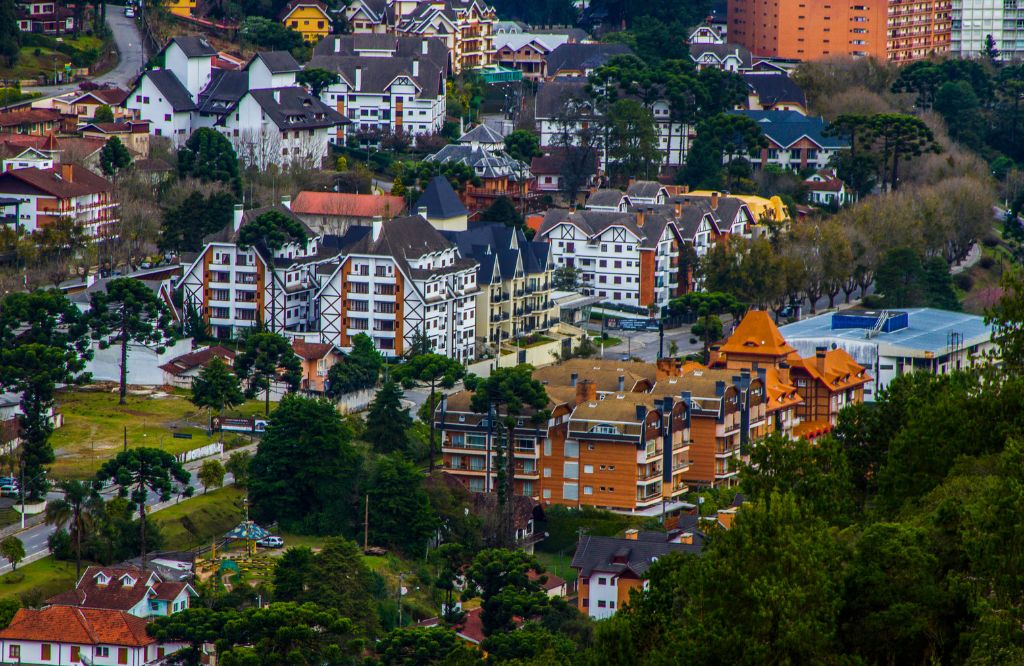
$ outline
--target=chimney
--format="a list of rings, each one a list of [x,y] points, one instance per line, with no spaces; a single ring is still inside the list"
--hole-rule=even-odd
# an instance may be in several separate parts
[[[576,405],[579,405],[585,402],[593,402],[597,400],[597,395],[596,386],[592,380],[579,380],[576,384]]]
[[[717,210],[719,199],[720,193],[717,191],[713,191],[711,194],[711,201],[710,205],[712,210]]]
[[[413,59],[412,66],[412,75],[414,78],[419,76],[419,59]]]
[[[361,92],[362,74],[362,67],[358,65],[355,69],[355,75],[354,88],[356,92]]]
[[[715,394],[718,398],[724,396],[725,390],[725,382],[720,380],[715,382]]]
[[[617,383],[618,389],[617,387],[618,392],[623,392],[625,388],[625,377],[621,375],[619,376],[618,377],[618,385]]]
[[[68,182],[73,182],[73,176],[74,172],[73,165],[69,164],[60,164],[60,172],[62,179]]]
[[[280,201],[282,206],[290,211],[291,210],[292,198],[290,195],[281,195]]]
[[[647,413],[647,407],[644,405],[636,405],[636,416],[637,420],[641,421],[645,421]]]
[[[429,55],[429,42],[425,37],[421,42],[421,54],[425,55]]]
[[[244,208],[242,204],[235,204],[233,214],[233,228],[237,232],[241,225],[243,217],[244,212]]]
[[[428,208],[425,206],[419,206],[417,209],[417,214],[425,219],[427,219],[428,215]]]
[[[827,349],[826,347],[815,347],[815,361],[817,369],[820,373],[824,374],[826,361]]]
[[[575,387],[577,386],[578,374],[576,373],[571,373],[570,380],[570,387],[576,388]]]
[[[379,239],[382,229],[383,224],[383,220],[382,216],[373,216],[371,225],[372,233],[372,237],[373,241],[377,241]]]
[[[280,90],[274,90],[273,93],[273,97],[276,103],[280,104]]]
[[[340,53],[340,37],[336,37],[334,41],[335,48],[334,49],[335,53]]]
[[[645,212],[642,208],[636,212],[636,223],[638,227],[643,227],[645,219]]]
[[[638,540],[638,529],[634,528],[631,528],[624,531],[626,532],[624,534],[626,540],[634,540],[634,541]]]

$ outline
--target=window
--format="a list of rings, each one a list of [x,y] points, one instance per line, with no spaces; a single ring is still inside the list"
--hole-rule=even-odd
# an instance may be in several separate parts
[[[587,495],[592,495],[593,493],[593,488],[590,486],[584,486],[584,494]]]
[[[20,659],[21,654],[20,649],[21,645],[9,645],[9,657],[11,658]]]
[[[563,499],[570,500],[578,500],[578,485],[571,483],[563,483]]]
[[[599,577],[598,580],[598,585],[606,585],[608,580],[604,577]]]
[[[586,474],[590,474],[594,473],[594,469],[593,465],[584,465],[584,473]],[[605,466],[602,466],[602,470],[603,468]]]
[[[566,479],[579,479],[579,474],[578,463],[574,462],[565,462],[563,470],[563,477]]]
[[[601,608],[606,608],[608,603],[604,600],[598,600],[598,607]]]

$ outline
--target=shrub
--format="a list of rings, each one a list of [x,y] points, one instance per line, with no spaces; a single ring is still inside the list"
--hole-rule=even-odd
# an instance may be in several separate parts
[[[982,240],[983,245],[990,248],[994,248],[1000,244],[1000,239],[996,235],[992,234],[987,234]]]
[[[980,258],[979,262],[979,266],[985,270],[989,270],[995,266],[996,260],[992,257],[988,255],[985,255]]]
[[[959,289],[963,291],[970,291],[974,284],[974,280],[966,271],[953,276],[954,285]]]
[[[691,331],[695,336],[704,337],[706,333],[708,339],[714,341],[720,339],[723,334],[723,324],[718,316],[712,315],[707,318],[707,331],[705,331],[705,321],[704,317],[699,318],[697,322],[692,326]]]
[[[67,530],[61,528],[52,533],[47,540],[48,546],[54,558],[58,560],[69,561],[75,560],[75,556],[70,535]]]
[[[870,294],[863,297],[862,302],[863,307],[870,309],[882,308],[885,304],[885,301],[883,297],[877,294]]]
[[[699,340],[695,337],[690,337],[689,339],[689,343],[692,344],[696,344],[698,341]]]
[[[25,579],[25,574],[20,571],[14,571],[3,576],[0,580],[3,584],[17,584],[23,582]]]

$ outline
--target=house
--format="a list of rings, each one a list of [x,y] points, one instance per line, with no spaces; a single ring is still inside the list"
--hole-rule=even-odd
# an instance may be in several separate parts
[[[564,43],[551,50],[545,57],[545,78],[549,81],[563,77],[586,78],[595,70],[606,64],[614,57],[632,54],[631,49],[624,44],[593,42],[589,43]]]
[[[80,130],[83,138],[99,140],[105,143],[112,137],[117,137],[124,146],[136,156],[146,158],[149,154],[150,138],[148,121],[140,121],[130,120],[124,122],[102,123],[91,123],[83,126]]]
[[[856,199],[856,194],[846,184],[842,179],[838,178],[834,169],[830,168],[817,172],[804,180],[804,184],[807,188],[809,203],[831,207],[841,207],[853,203]]]
[[[165,7],[172,15],[188,18],[194,17],[197,8],[198,0],[166,0]]]
[[[844,348],[817,347],[813,357],[790,359],[790,376],[804,400],[796,412],[802,421],[793,433],[811,440],[832,430],[836,424],[839,411],[848,404],[864,402],[864,388],[873,379],[866,371]]]
[[[79,125],[94,118],[97,110],[103,107],[109,108],[116,122],[130,119],[131,114],[122,106],[130,92],[117,87],[111,87],[85,91],[75,91],[63,94],[48,100],[42,100],[33,104],[33,108],[48,108],[56,111],[69,120],[69,129],[74,129]]]
[[[314,43],[331,33],[332,21],[327,5],[320,0],[291,0],[282,10],[280,14],[280,20],[287,27],[299,33],[306,42]]]
[[[90,566],[83,573],[73,590],[61,593],[47,600],[47,604],[82,609],[96,609],[122,612],[134,617],[146,619],[171,615],[189,608],[191,600],[199,595],[189,583],[175,580],[164,580],[156,572],[143,570],[136,567],[112,567]]]
[[[370,226],[374,218],[385,220],[402,215],[405,211],[405,199],[399,196],[379,194],[356,194],[333,192],[300,191],[292,203],[291,210],[317,233],[343,236],[350,226]]]
[[[90,663],[98,666],[108,664],[148,664],[160,662],[167,656],[185,647],[184,643],[159,641],[146,633],[147,620],[129,614],[124,611],[54,605],[38,610],[19,608],[7,628],[0,630],[0,651],[4,663],[33,665]]]
[[[459,163],[469,166],[480,183],[480,186],[467,181],[461,197],[467,208],[475,213],[489,207],[497,198],[506,197],[519,207],[527,205],[532,198],[531,185],[533,178],[528,165],[511,157],[504,149],[504,137],[486,125],[479,125],[461,136],[457,143],[446,145],[437,152],[426,157],[424,161],[438,164]]]
[[[631,529],[625,538],[605,537],[584,535],[579,540],[570,566],[578,571],[578,610],[596,620],[605,619],[612,616],[628,602],[633,591],[647,588],[645,573],[655,561],[671,553],[700,554],[702,546],[696,542],[694,533],[686,533],[679,536],[679,541],[668,541],[663,533],[647,532],[641,533]]]
[[[332,344],[306,342],[295,337],[292,341],[292,348],[295,354],[300,360],[302,370],[301,389],[308,392],[324,394],[327,384],[327,375],[330,367],[342,360],[343,356]]]
[[[337,143],[354,140],[366,145],[376,145],[384,135],[401,134],[416,140],[416,136],[436,134],[442,129],[446,113],[446,93],[445,82],[449,66],[448,54],[442,40],[436,38],[370,34],[334,35],[322,41],[315,49],[308,67],[325,69],[337,73],[341,80],[326,87],[319,96],[325,104],[351,119],[353,125],[341,127],[330,141]]]
[[[0,392],[0,452],[10,453],[15,447],[21,443],[21,431],[20,416],[23,412],[21,408],[22,395],[8,392]],[[63,415],[55,411],[55,407],[51,407],[47,409],[51,427],[55,429],[62,427],[63,423]]]
[[[698,70],[713,68],[734,73],[749,70],[752,64],[752,57],[750,51],[741,45],[722,42],[691,42],[689,46],[690,57]]]
[[[849,143],[845,138],[828,135],[828,123],[822,118],[808,117],[797,111],[740,111],[730,112],[745,116],[758,123],[768,141],[768,146],[749,159],[755,171],[769,164],[798,172],[807,169],[821,170],[828,167],[833,157],[840,151],[849,150]]]
[[[483,628],[482,613],[484,608],[478,607],[466,611],[463,621],[455,628],[456,637],[472,645],[479,646],[486,637]],[[416,626],[421,627],[434,627],[443,626],[441,618],[431,618],[417,622]]]
[[[512,228],[500,223],[494,224],[471,224],[466,230],[442,232],[446,237],[457,245],[462,256],[474,259],[478,262],[476,282],[480,289],[476,297],[476,336],[478,343],[496,351],[501,344],[548,328],[557,322],[558,316],[551,297],[553,264],[548,243],[528,241],[522,230]]]
[[[467,228],[468,220],[468,211],[445,176],[436,176],[431,179],[416,203],[416,209],[417,213],[427,219],[434,228],[443,231],[462,231]]]
[[[479,0],[423,0],[419,2],[409,2],[402,0],[396,0],[391,4],[395,11],[395,31],[400,34],[428,37],[441,37],[445,40],[452,57],[452,68],[455,75],[467,70],[482,67],[491,63],[494,48],[492,33],[496,15],[494,8]]]
[[[52,109],[40,109],[30,108],[26,109],[10,110],[0,112],[0,134],[15,134],[41,136],[45,136],[58,131],[62,118],[61,114],[57,111]]]
[[[114,197],[113,183],[80,166],[69,164],[62,164],[48,169],[31,167],[6,171],[0,175],[0,196],[20,199],[22,203],[19,210],[20,222],[23,229],[30,233],[63,219],[68,219],[83,227],[89,236],[102,237],[114,234],[120,218],[119,203]]]
[[[678,201],[684,204],[692,203],[700,206],[703,210],[710,211],[711,218],[708,226],[698,230],[712,232],[712,225],[718,235],[730,234],[749,238],[754,234],[754,230],[761,222],[753,213],[749,204],[742,198],[714,191],[705,195],[690,193],[674,196],[671,201]],[[709,245],[715,238],[709,235],[707,239]],[[694,247],[704,245],[699,240]]]
[[[755,72],[746,72],[741,75],[748,89],[747,101],[745,108],[754,111],[794,111],[806,116],[808,107],[805,93],[787,73],[774,71],[757,71]]]
[[[217,345],[200,349],[177,357],[159,366],[165,377],[165,385],[172,386],[176,388],[190,389],[193,381],[214,358],[219,358],[229,366],[233,365],[235,354],[232,350]]]
[[[6,172],[16,169],[35,168],[44,170],[53,168],[54,160],[51,154],[43,152],[37,149],[29,147],[21,152],[9,158],[4,159],[2,163],[2,170]]]
[[[70,33],[75,30],[74,11],[60,0],[18,0],[17,5],[14,9],[19,31],[23,32],[40,33],[50,35],[61,35]]]
[[[546,78],[546,57],[555,49],[571,40],[568,34],[507,33],[495,34],[493,43],[494,53],[494,62],[502,67],[522,71],[524,80],[538,82]]]
[[[544,150],[544,155],[532,158],[530,166],[530,170],[534,177],[534,182],[533,186],[538,193],[552,193],[564,192],[566,187],[565,174],[579,172],[581,176],[581,189],[586,190],[596,185],[598,168],[597,164],[598,158],[596,151],[578,151],[568,148],[549,147]]]
[[[566,581],[553,573],[547,572],[540,574],[532,569],[526,573],[531,581],[537,582],[548,597],[553,598],[560,597],[565,598],[568,594],[568,589]]]

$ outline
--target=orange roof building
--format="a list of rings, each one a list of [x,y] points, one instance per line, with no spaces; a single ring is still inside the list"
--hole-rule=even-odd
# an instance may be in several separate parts
[[[379,217],[385,220],[400,216],[405,212],[406,205],[403,197],[392,195],[360,194],[329,192],[301,191],[291,204],[291,210],[318,233],[325,233],[341,235],[351,226],[370,226],[374,217]]]
[[[864,388],[872,379],[864,367],[859,364],[842,348],[828,350],[819,346],[814,357],[791,359],[790,374],[804,401],[797,411],[802,423],[793,431],[796,436],[813,439],[828,432],[834,427],[839,412],[845,405],[864,402]]]
[[[777,365],[796,353],[796,349],[787,343],[768,312],[760,310],[751,310],[746,314],[728,340],[718,348],[718,356],[713,361],[713,365],[723,365],[729,368],[750,368],[754,363],[772,365]]]

